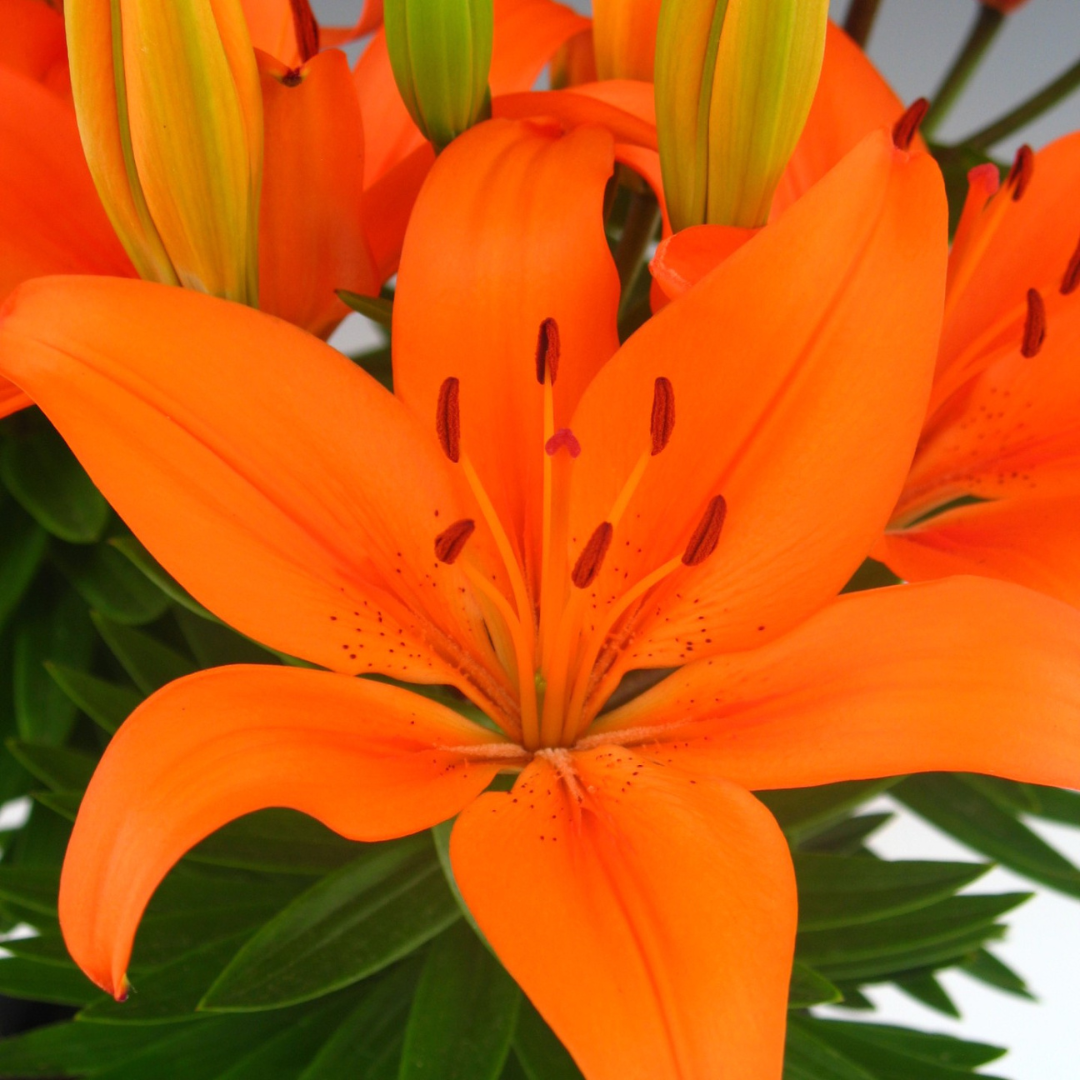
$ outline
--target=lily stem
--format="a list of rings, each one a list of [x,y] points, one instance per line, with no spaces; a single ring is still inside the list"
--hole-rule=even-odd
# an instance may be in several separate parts
[[[975,149],[985,151],[1041,115],[1065,98],[1080,86],[1080,59],[1074,65],[1030,99],[981,130],[964,140],[965,144]]]
[[[614,251],[614,260],[620,280],[622,301],[620,307],[620,316],[634,294],[634,286],[641,271],[648,248],[655,235],[660,216],[658,202],[650,190],[632,194],[621,234]]]
[[[965,88],[1005,21],[1005,16],[996,9],[980,4],[978,13],[967,38],[948,73],[932,98],[932,105],[922,125],[922,133],[929,137],[941,124]]]
[[[865,48],[881,5],[881,0],[852,0],[844,25],[844,29],[853,40],[861,47]]]

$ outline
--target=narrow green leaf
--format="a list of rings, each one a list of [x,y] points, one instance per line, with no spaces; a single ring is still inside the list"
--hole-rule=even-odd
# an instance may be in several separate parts
[[[960,970],[972,977],[1003,991],[1030,1000],[1035,1000],[1034,996],[1029,990],[1024,979],[1005,964],[996,956],[988,951],[980,949]]]
[[[828,1032],[844,1034],[869,1044],[893,1050],[926,1063],[961,1069],[975,1069],[998,1059],[1008,1052],[1005,1048],[897,1026],[868,1023],[853,1023],[845,1021],[818,1021],[829,1025]]]
[[[490,949],[490,945],[468,907],[457,885],[450,857],[449,846],[455,818],[432,827],[430,832],[437,856],[448,886],[454,897],[462,914],[478,938]]]
[[[177,613],[177,621],[187,643],[199,666],[203,668],[233,664],[279,663],[278,657],[272,652],[220,622],[207,620],[181,608]]]
[[[165,1038],[175,1036],[176,1028],[120,1027],[67,1022],[38,1028],[25,1034],[0,1040],[0,1077],[24,1080],[82,1074],[111,1065],[118,1065]]]
[[[529,1080],[584,1080],[583,1075],[568,1052],[528,999],[523,999],[519,1011],[517,1023],[513,1038],[514,1050]]]
[[[843,993],[833,984],[804,963],[794,961],[790,983],[788,1009],[801,1009],[819,1005],[836,1003],[842,1000]]]
[[[497,1080],[509,1053],[521,1000],[521,991],[488,949],[480,942],[467,923],[459,922],[436,940],[429,951],[415,995],[406,1030],[399,1080]]]
[[[953,1000],[932,972],[907,976],[894,981],[896,986],[915,1000],[944,1015],[959,1019],[961,1014]]]
[[[47,531],[60,539],[73,543],[90,543],[100,538],[110,517],[109,507],[57,432],[49,424],[41,423],[31,434],[6,439],[0,449],[0,476],[8,490],[30,515]]]
[[[45,667],[54,681],[74,704],[107,732],[114,733],[127,717],[144,699],[144,694],[132,688],[108,682],[93,675],[56,663],[46,662]]]
[[[0,493],[0,512],[3,518],[3,526],[0,530],[0,630],[4,627],[41,566],[47,547],[47,534],[11,500]]]
[[[157,588],[168,597],[183,608],[207,620],[216,621],[216,617],[187,593],[153,558],[144,546],[133,536],[113,537],[108,541],[109,545],[119,552]]]
[[[29,821],[20,829],[12,834],[10,843],[4,854],[4,865],[17,870],[43,869],[57,875],[70,839],[71,823],[63,817],[49,810],[32,805]]]
[[[895,789],[894,795],[918,814],[964,843],[1029,878],[1071,896],[1080,897],[1080,870],[1009,812],[967,781],[965,776],[950,774],[926,774],[907,779]]]
[[[461,917],[427,837],[422,834],[405,840],[371,846],[363,855],[320,880],[271,921],[246,945],[208,991],[200,1007],[208,1010],[241,1011],[276,1008],[315,998],[365,978],[412,952]]]
[[[344,289],[338,289],[336,294],[348,307],[390,330],[392,323],[393,301],[380,296],[376,297],[367,296]]]
[[[59,865],[45,867],[9,865],[6,859],[0,866],[0,900],[13,902],[26,909],[56,918],[60,870]]]
[[[70,962],[62,965],[50,962],[42,962],[15,956],[0,959],[0,993],[8,996],[66,1005],[81,1006],[104,999],[102,992]]]
[[[1007,780],[1001,778],[976,774],[964,774],[963,779],[968,785],[984,794],[1003,809],[1013,814],[1028,813],[1034,814],[1039,811],[1040,805],[1036,790],[1030,785]]]
[[[1072,791],[1033,785],[1028,785],[1038,806],[1034,813],[1043,818],[1061,823],[1080,827],[1080,793]]]
[[[82,752],[65,747],[44,746],[10,738],[6,745],[15,758],[34,776],[56,791],[81,791],[86,787],[97,763],[96,759]]]
[[[804,789],[755,792],[757,798],[769,808],[787,834],[794,839],[800,839],[822,830],[848,815],[852,809],[888,789],[897,782],[897,777],[877,780],[845,782]]]
[[[91,617],[103,639],[138,688],[147,695],[176,679],[192,673],[198,668],[188,659],[143,631],[117,623],[94,611]]]
[[[896,576],[887,566],[876,560],[867,558],[841,591],[847,593],[862,591],[897,585],[901,583],[901,579]]]
[[[799,926],[802,931],[819,930],[868,922],[918,909],[952,895],[981,876],[989,869],[989,865],[945,862],[890,861],[797,853],[793,857],[799,892]]]
[[[840,856],[850,856],[865,853],[864,842],[870,835],[890,821],[894,815],[887,812],[848,817],[838,822],[823,831],[808,837],[800,842],[800,849],[806,852]]]
[[[52,554],[53,561],[88,605],[114,621],[128,625],[139,625],[151,622],[161,617],[169,606],[169,598],[155,586],[112,546],[104,543],[91,545],[55,545]]]
[[[76,819],[78,810],[83,796],[83,790],[69,791],[60,790],[52,791],[39,790],[30,792],[31,799],[73,824]]]
[[[783,1080],[878,1080],[875,1076],[866,1071],[827,1043],[817,1038],[802,1025],[794,1021],[789,1021],[785,1050]]]

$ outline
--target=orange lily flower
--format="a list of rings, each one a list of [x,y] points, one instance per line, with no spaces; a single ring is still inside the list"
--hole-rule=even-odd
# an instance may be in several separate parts
[[[618,288],[600,212],[614,157],[612,135],[590,126],[561,138],[533,125],[493,120],[460,137],[437,161],[416,206],[403,254],[395,311],[395,397],[320,341],[255,311],[187,291],[99,278],[38,280],[23,287],[1,313],[0,369],[34,395],[136,534],[196,597],[245,633],[330,670],[228,666],[178,681],[147,700],[115,736],[84,798],[63,872],[60,917],[73,956],[96,983],[122,997],[133,936],[149,895],[183,851],[226,821],[263,806],[294,806],[358,841],[398,837],[458,814],[450,847],[456,880],[490,943],[592,1080],[779,1080],[796,910],[794,879],[781,831],[748,790],[948,767],[1058,784],[1080,781],[1080,613],[1051,599],[995,581],[948,582],[834,598],[881,529],[904,478],[930,386],[945,279],[945,201],[936,165],[874,133],[783,217],[619,348],[615,331]],[[492,731],[406,689],[353,677],[364,672],[456,687],[495,723]],[[681,664],[680,672],[620,709],[598,715],[625,671]],[[512,792],[482,792],[500,769],[520,772]]]

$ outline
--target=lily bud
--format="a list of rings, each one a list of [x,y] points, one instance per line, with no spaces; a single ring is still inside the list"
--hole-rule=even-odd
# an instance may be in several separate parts
[[[767,221],[774,192],[806,122],[821,70],[828,13],[828,0],[663,0],[658,28],[655,77],[659,145],[665,194],[674,229],[705,223],[755,228]]]
[[[593,35],[597,74],[600,79],[632,79],[646,81],[653,81],[657,25],[662,0],[593,0]]]
[[[141,276],[253,305],[258,301],[257,246],[262,157],[263,121],[259,75],[240,0],[68,0],[65,6],[73,93],[83,147],[97,190],[116,232]]]
[[[493,28],[493,0],[386,0],[383,13],[386,43],[395,80],[404,103],[421,132],[440,150],[491,112],[488,78],[492,54]]]

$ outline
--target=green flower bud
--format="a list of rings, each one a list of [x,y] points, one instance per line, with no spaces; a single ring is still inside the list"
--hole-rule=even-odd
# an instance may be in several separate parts
[[[705,223],[754,227],[766,222],[774,192],[806,122],[821,70],[828,13],[828,0],[663,0],[658,29],[655,73],[658,134],[665,193],[674,229]]]
[[[491,112],[488,79],[492,53],[493,25],[493,0],[384,0],[384,23],[388,52],[397,85],[408,110],[423,133],[439,150]]]

